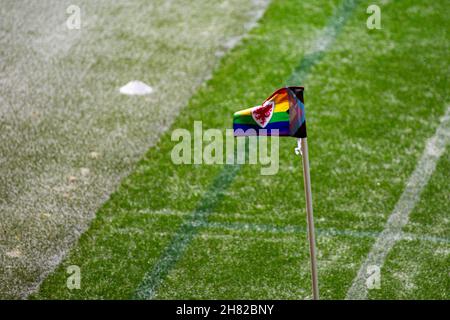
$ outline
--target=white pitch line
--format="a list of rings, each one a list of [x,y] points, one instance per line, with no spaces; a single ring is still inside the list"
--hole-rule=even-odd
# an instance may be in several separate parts
[[[439,125],[434,136],[428,140],[424,151],[414,171],[408,181],[405,189],[388,220],[383,231],[379,235],[377,239],[365,261],[360,268],[350,288],[347,293],[346,299],[354,300],[361,299],[367,299],[368,289],[366,283],[368,275],[367,272],[369,266],[375,266],[382,267],[388,254],[398,240],[403,237],[402,229],[408,222],[410,214],[419,199],[422,189],[427,185],[428,181],[435,169],[438,161],[450,140],[450,106],[448,106],[446,112]]]
[[[218,230],[223,229],[230,231],[246,232],[247,231],[262,233],[270,233],[285,236],[296,234],[306,234],[306,227],[290,225],[281,225],[271,224],[249,221],[250,222],[240,221],[233,222],[213,221],[208,221],[204,223],[192,222],[192,224],[198,227],[204,227],[208,229],[214,229]],[[369,230],[365,231],[359,231],[330,228],[316,228],[318,237],[339,236],[346,236],[356,238],[377,238],[380,232],[373,231]],[[136,214],[146,215],[157,220],[161,216],[184,217],[189,215],[190,211],[185,211],[166,209],[157,210],[145,209],[136,211]],[[437,243],[450,244],[450,238],[416,234],[404,232],[398,236],[402,238],[398,240],[417,241],[415,240]],[[248,214],[240,214],[220,213],[212,211],[209,215],[216,218],[226,218],[235,217],[254,218],[254,215]],[[253,237],[247,234],[246,239]],[[129,228],[125,230],[135,230]],[[166,235],[169,233],[160,233]]]

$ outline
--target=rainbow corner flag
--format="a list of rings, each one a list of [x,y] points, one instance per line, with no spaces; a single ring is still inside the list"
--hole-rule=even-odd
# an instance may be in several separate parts
[[[234,136],[274,135],[285,136],[290,136],[299,138],[303,138],[307,137],[306,128],[305,112],[303,96],[304,87],[284,87],[276,91],[259,106],[257,106],[236,112],[233,117],[233,124]],[[277,133],[272,130],[279,130]]]

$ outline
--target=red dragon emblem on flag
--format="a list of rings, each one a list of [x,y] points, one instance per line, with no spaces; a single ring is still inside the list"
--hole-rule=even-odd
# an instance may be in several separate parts
[[[260,127],[265,128],[266,126],[270,121],[272,117],[275,106],[275,102],[273,101],[266,101],[263,105],[256,107],[253,108],[252,113],[252,117],[254,120]]]

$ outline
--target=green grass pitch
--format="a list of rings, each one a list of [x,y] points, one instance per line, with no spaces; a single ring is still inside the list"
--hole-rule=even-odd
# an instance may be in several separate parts
[[[309,260],[301,166],[301,159],[294,154],[295,140],[287,138],[280,141],[280,170],[276,176],[260,176],[260,165],[173,165],[169,155],[175,143],[169,138],[174,128],[185,128],[192,131],[194,120],[202,120],[204,128],[231,128],[232,112],[254,105],[267,97],[274,89],[289,84],[304,85],[310,155],[313,198],[317,237],[320,292],[323,299],[344,299],[352,283],[378,236],[383,230],[422,154],[428,139],[434,135],[449,105],[448,95],[449,7],[447,1],[327,1],[273,0],[258,25],[241,43],[223,58],[210,79],[199,89],[156,145],[148,150],[131,173],[98,211],[90,226],[63,261],[30,298],[41,299],[311,299]],[[412,211],[402,237],[388,254],[381,269],[381,286],[368,292],[369,299],[450,299],[450,154],[447,148],[438,161],[436,168]],[[373,3],[379,4],[382,14],[382,30],[366,29],[367,7]],[[77,264],[81,270],[81,290],[68,290],[66,267]]]

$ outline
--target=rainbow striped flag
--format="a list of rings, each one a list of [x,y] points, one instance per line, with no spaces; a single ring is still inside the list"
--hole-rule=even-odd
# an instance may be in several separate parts
[[[303,99],[304,87],[286,87],[277,90],[260,105],[236,112],[233,117],[234,136],[272,135],[287,136],[302,138],[307,137],[306,130],[305,110]],[[272,130],[278,130],[278,134]]]

